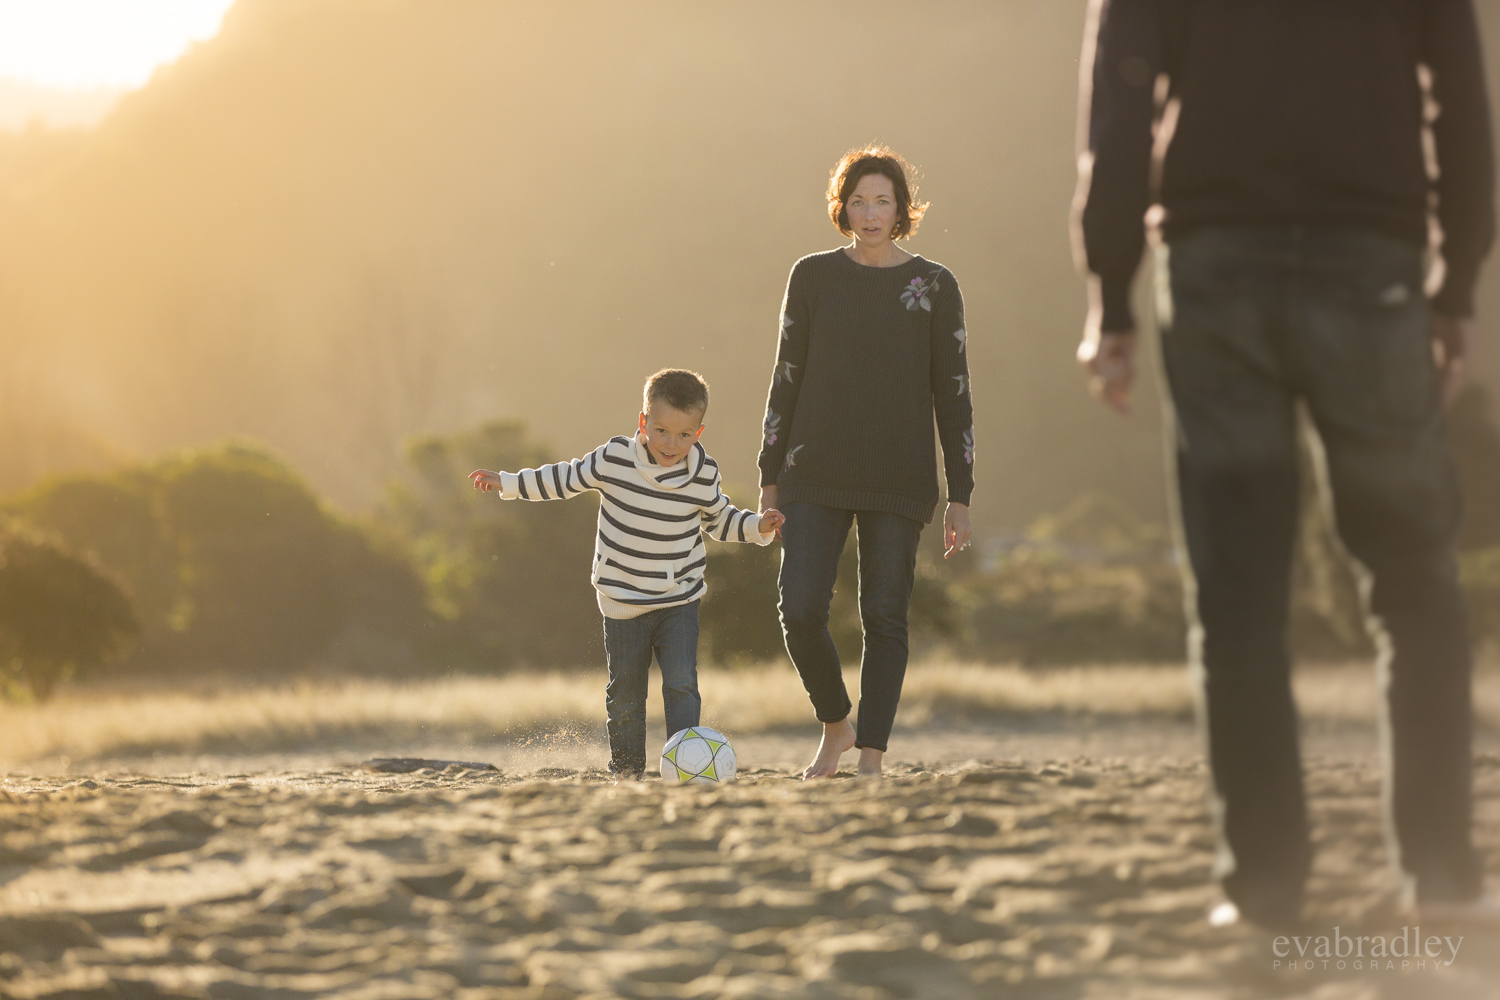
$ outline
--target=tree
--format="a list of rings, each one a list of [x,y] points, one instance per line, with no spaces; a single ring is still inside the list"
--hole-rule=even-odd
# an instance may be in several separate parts
[[[74,676],[97,669],[124,652],[138,629],[131,605],[120,585],[91,558],[76,552],[60,540],[6,519],[0,526],[0,695],[41,699],[49,697],[57,685]]]
[[[350,662],[349,650],[381,660],[381,666],[413,661],[428,619],[426,590],[401,541],[331,510],[284,461],[256,444],[231,442],[97,475],[56,477],[5,504],[11,511],[98,556],[129,585],[141,623],[141,642],[132,664],[147,667],[229,668],[281,674],[334,659],[363,670],[365,662]]]
[[[547,447],[532,440],[519,422],[493,422],[463,433],[415,438],[408,444],[405,471],[389,488],[381,514],[395,531],[410,539],[438,610],[447,619],[445,656],[448,663],[483,669],[516,665],[577,666],[602,660],[602,633],[590,579],[598,504],[592,496],[538,503],[501,501],[495,494],[475,492],[466,477],[474,468],[516,470],[543,465],[556,458]]]

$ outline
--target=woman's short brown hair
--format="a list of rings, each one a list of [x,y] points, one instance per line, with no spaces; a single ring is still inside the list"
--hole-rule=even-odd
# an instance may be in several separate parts
[[[914,234],[929,204],[916,201],[915,170],[897,153],[884,145],[870,145],[849,150],[840,159],[831,172],[827,195],[830,219],[842,235],[853,236],[846,210],[846,202],[863,176],[879,173],[892,181],[897,201],[898,215],[891,239],[902,239]]]

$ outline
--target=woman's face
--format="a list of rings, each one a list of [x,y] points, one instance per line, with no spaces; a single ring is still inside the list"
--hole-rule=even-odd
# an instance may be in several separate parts
[[[850,229],[857,241],[868,246],[876,246],[888,241],[898,219],[898,208],[893,182],[883,174],[872,173],[862,176],[844,204]]]

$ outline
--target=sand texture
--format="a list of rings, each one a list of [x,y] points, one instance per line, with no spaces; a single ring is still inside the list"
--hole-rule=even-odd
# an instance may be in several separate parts
[[[806,740],[742,746],[742,779],[723,788],[665,787],[658,779],[616,785],[595,769],[375,774],[352,765],[188,775],[112,773],[7,778],[0,782],[0,995],[19,998],[461,998],[599,998],[936,998],[1465,997],[1500,997],[1500,934],[1465,928],[1457,961],[1415,969],[1276,971],[1269,932],[1254,928],[1211,931],[1203,916],[1214,895],[1204,773],[1180,728],[1166,735],[1166,756],[1044,758],[1043,753],[959,764],[897,763],[886,782],[796,782],[789,767],[754,766],[801,756]],[[1378,768],[1367,755],[1311,759],[1307,774],[1320,850],[1304,934],[1391,934],[1407,923],[1392,910],[1379,812]],[[1477,758],[1478,832],[1492,871],[1500,854],[1500,757],[1486,750]]]

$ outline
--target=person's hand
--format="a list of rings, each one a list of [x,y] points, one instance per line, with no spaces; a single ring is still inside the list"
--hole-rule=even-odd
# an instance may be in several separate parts
[[[502,492],[500,473],[480,469],[471,473],[468,477],[472,482],[475,489],[488,492],[489,491]]]
[[[1471,319],[1435,312],[1431,316],[1431,334],[1434,357],[1440,377],[1442,403],[1445,409],[1451,406],[1465,385],[1467,374],[1473,323]]]
[[[951,502],[947,504],[944,519],[944,531],[945,559],[968,547],[971,536],[969,509],[967,505]]]
[[[784,515],[778,510],[772,508],[760,512],[759,532],[763,537],[778,532],[785,521]]]
[[[778,487],[774,484],[761,487],[759,496],[758,509],[761,513],[777,509],[778,504]]]
[[[1076,352],[1077,360],[1088,374],[1090,392],[1120,414],[1128,414],[1130,410],[1129,396],[1135,380],[1135,356],[1137,337],[1135,330],[1101,333],[1095,328],[1089,327]]]

